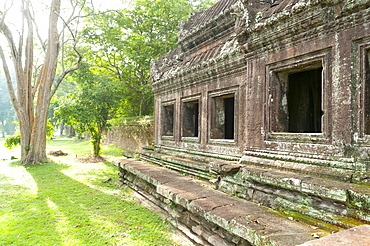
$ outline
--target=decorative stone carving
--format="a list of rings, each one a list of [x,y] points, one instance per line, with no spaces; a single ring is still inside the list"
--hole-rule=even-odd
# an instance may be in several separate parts
[[[237,36],[238,36],[245,32],[246,31],[250,31],[250,24],[251,24],[249,11],[248,10],[245,6],[244,1],[238,0],[236,4],[235,4],[231,7],[232,11],[231,15],[232,14],[234,16],[235,20],[235,32]]]

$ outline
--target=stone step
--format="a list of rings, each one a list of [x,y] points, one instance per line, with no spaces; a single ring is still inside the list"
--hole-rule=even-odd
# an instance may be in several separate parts
[[[220,175],[216,188],[224,192],[229,194],[258,202],[268,207],[275,208],[298,219],[303,220],[314,225],[328,228],[332,225],[343,228],[348,228],[365,223],[370,223],[370,187],[330,180],[292,172],[269,169],[265,169],[252,166],[240,166],[240,170],[234,174],[224,176]]]
[[[174,171],[142,161],[123,159],[118,162],[121,174],[121,181],[150,199],[154,203],[166,210],[172,222],[198,245],[254,245],[258,246],[275,245],[298,245],[314,239],[318,236],[325,236],[327,232],[313,228],[301,222],[279,215],[275,211],[246,200],[231,196],[219,191],[208,188],[198,183],[194,179],[182,175]]]
[[[362,225],[357,227],[346,230],[321,238],[318,240],[309,241],[299,246],[369,246],[370,244],[370,225]]]
[[[150,151],[144,151],[142,157],[148,161],[172,169],[181,173],[207,180],[213,179],[215,188],[229,194],[258,202],[270,207],[277,207],[283,212],[320,227],[339,229],[336,227],[347,228],[361,224],[361,220],[370,222],[369,211],[362,208],[370,207],[369,187],[339,181],[350,181],[352,175],[346,176],[349,172],[342,169],[331,169],[326,167],[297,163],[292,169],[263,165],[263,159],[251,156],[257,164],[251,165],[247,162],[239,162],[216,159],[207,157],[208,163],[186,159],[176,156]],[[267,162],[281,163],[284,161],[266,159]],[[297,172],[298,168],[303,168],[302,172]],[[186,158],[193,157],[192,155],[186,154]]]
[[[348,228],[370,221],[370,190],[369,186],[363,186],[350,183],[353,172],[347,170],[300,163],[296,163],[248,156],[248,160],[253,159],[254,163],[245,161],[237,162],[202,156],[201,158],[193,154],[185,153],[182,157],[169,155],[176,152],[166,150],[159,153],[152,151],[144,151],[141,157],[149,162],[157,164],[190,176],[212,181],[215,188],[228,194],[257,202],[271,208],[276,208],[288,215],[316,226],[334,230],[341,228]]]
[[[154,151],[162,153],[165,153],[173,156],[177,156],[199,161],[208,162],[215,160],[216,160],[239,161],[242,156],[240,155],[230,155],[219,153],[208,152],[204,151],[187,149],[173,147],[167,146],[155,146]]]
[[[168,168],[191,176],[195,176],[199,178],[205,179],[207,180],[215,178],[209,171],[209,164],[204,162],[196,161],[190,159],[186,159],[179,157],[160,153],[151,151],[142,151],[140,157],[141,159],[158,165],[163,166]]]
[[[361,183],[366,184],[370,183],[370,173],[366,164],[356,162],[351,158],[347,158],[316,156],[300,153],[269,151],[265,150],[255,151],[245,151],[245,155],[241,156],[233,156],[221,154],[208,153],[203,151],[186,150],[172,147],[158,147],[153,150],[166,154],[196,161],[208,163],[219,160],[239,162],[243,164],[253,165],[265,168],[275,168],[277,169],[313,175],[325,178],[329,178],[346,182]]]
[[[319,177],[332,179],[347,182],[361,184],[370,184],[370,174],[369,167],[365,164],[357,162],[345,162],[332,160],[314,159],[316,158],[311,159],[307,157],[294,157],[294,155],[289,155],[285,154],[280,155],[255,151],[246,151],[244,156],[240,160],[240,164],[252,165],[266,168],[270,168],[301,173]]]
[[[250,156],[276,160],[289,161],[302,163],[314,165],[321,166],[336,168],[348,170],[359,171],[365,171],[368,169],[365,163],[358,162],[353,158],[334,157],[321,155],[316,155],[290,152],[282,151],[260,150],[248,150],[244,151],[244,156]]]
[[[253,153],[271,154],[274,155],[281,155],[299,157],[322,160],[332,161],[336,161],[352,163],[355,162],[355,158],[351,157],[336,156],[332,156],[316,154],[299,152],[285,151],[281,150],[263,149],[250,149],[244,151],[244,154]]]
[[[244,165],[257,166],[257,167],[268,168],[287,171],[296,172],[310,175],[318,177],[327,178],[336,180],[340,180],[346,182],[352,182],[355,175],[355,172],[351,170],[347,170],[328,166],[324,166],[305,163],[298,160],[285,160],[268,158],[263,158],[259,156],[246,155],[241,158],[240,163]]]

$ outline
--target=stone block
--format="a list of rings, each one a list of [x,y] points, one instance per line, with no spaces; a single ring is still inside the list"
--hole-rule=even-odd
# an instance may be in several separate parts
[[[232,246],[235,244],[229,243],[221,238],[219,235],[213,235],[211,236],[206,240],[210,243],[210,244],[220,246]]]
[[[319,239],[300,244],[300,246],[356,246],[369,246],[370,244],[370,225],[363,225],[342,231],[323,237]]]
[[[354,206],[358,208],[362,208],[362,210],[367,211],[370,213],[370,189],[366,187],[366,189],[364,186],[364,190],[360,191],[362,192],[360,193],[354,190],[348,190],[349,202],[352,206]]]

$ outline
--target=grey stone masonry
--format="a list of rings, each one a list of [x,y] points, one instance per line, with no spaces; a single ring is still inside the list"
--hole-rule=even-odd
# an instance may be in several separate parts
[[[369,246],[370,244],[370,225],[363,225],[343,231],[327,236],[318,240],[307,242],[299,246],[356,246]]]
[[[142,161],[122,159],[117,162],[121,172],[121,181],[146,197],[154,203],[166,210],[170,216],[170,221],[191,238],[197,245],[253,245],[257,246],[278,245],[297,245],[324,235],[328,233],[290,218],[281,216],[272,210],[249,201],[231,196],[203,185],[198,181],[162,167],[152,165]]]
[[[213,184],[213,188],[228,194],[261,204],[278,211],[286,215],[318,227],[336,231],[370,222],[370,189],[367,184],[362,185],[352,182],[345,178],[347,173],[351,173],[349,179],[356,180],[356,177],[362,177],[361,172],[344,170],[350,164],[348,159],[335,159],[320,157],[299,156],[257,152],[240,157],[234,156],[218,154],[202,151],[178,149],[167,147],[156,147],[152,150],[147,149],[141,153],[141,159],[173,170],[186,175],[207,181]],[[359,164],[358,169],[362,169]]]

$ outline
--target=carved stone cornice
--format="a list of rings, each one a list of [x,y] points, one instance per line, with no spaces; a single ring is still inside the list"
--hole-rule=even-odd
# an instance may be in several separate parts
[[[239,73],[244,70],[245,64],[245,59],[244,54],[240,52],[235,39],[233,39],[226,43],[218,56],[193,66],[178,66],[175,68],[168,70],[163,74],[162,79],[158,80],[153,83],[153,89],[154,93],[159,93],[165,91],[171,92],[180,90],[197,85],[202,84],[213,79]]]

